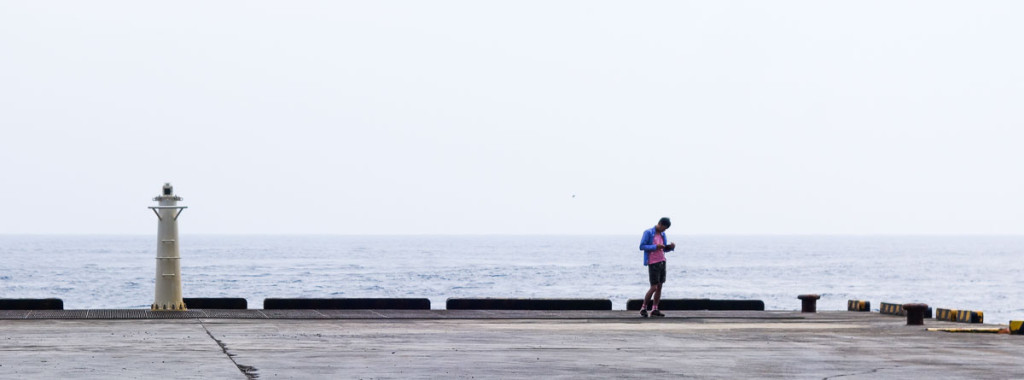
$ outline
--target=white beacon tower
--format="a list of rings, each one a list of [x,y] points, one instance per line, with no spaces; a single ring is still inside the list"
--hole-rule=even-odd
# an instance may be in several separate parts
[[[162,189],[162,194],[152,199],[159,202],[159,205],[150,207],[158,217],[158,240],[156,262],[155,299],[150,310],[186,310],[182,295],[180,261],[177,221],[179,214],[188,206],[178,206],[177,202],[183,199],[174,195],[173,188],[170,183],[165,183]]]

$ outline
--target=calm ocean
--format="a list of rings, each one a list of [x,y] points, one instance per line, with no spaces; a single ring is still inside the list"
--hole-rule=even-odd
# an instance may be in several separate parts
[[[648,285],[636,236],[253,236],[181,235],[183,289],[186,297],[246,297],[250,308],[261,308],[264,297],[429,297],[433,308],[443,308],[448,297],[576,297],[611,298],[615,309],[624,309],[626,299],[641,298]],[[1024,283],[1019,264],[1024,255],[1024,236],[690,236],[670,233],[668,238],[680,247],[668,255],[668,278],[663,298],[763,299],[768,310],[794,310],[800,308],[799,294],[821,293],[818,310],[845,310],[847,299],[866,299],[877,309],[879,302],[923,302],[935,307],[983,310],[986,322],[1006,324],[1009,319],[1024,319]],[[153,298],[156,236],[96,236],[0,235],[0,298],[62,297],[67,309],[104,308],[147,308]]]

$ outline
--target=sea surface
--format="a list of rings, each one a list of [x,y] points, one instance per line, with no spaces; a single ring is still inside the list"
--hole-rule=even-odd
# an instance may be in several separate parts
[[[568,297],[612,299],[614,309],[625,309],[626,299],[641,298],[648,287],[637,231],[636,236],[364,236],[184,235],[180,237],[184,293],[186,297],[244,297],[252,308],[262,308],[263,299],[273,297],[408,297],[429,298],[434,309],[443,309],[448,297]],[[987,323],[1005,324],[1011,319],[1024,319],[1024,277],[1020,271],[1024,250],[1024,236],[692,236],[669,233],[669,240],[677,243],[678,250],[668,254],[668,277],[662,298],[761,299],[769,310],[799,310],[798,294],[819,293],[818,310],[845,310],[847,299],[869,300],[876,311],[880,302],[924,302],[933,307],[982,310]],[[153,301],[156,243],[154,236],[0,235],[0,298],[62,298],[66,309],[145,308]]]

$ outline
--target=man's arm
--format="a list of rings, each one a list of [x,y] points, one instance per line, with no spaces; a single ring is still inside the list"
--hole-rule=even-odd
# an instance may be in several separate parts
[[[639,249],[645,251],[652,251],[658,249],[657,245],[653,244],[653,234],[652,230],[645,230],[642,237],[640,244]]]

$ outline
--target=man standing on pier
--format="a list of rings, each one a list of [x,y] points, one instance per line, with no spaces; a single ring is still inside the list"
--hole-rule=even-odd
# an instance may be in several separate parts
[[[644,251],[644,265],[648,267],[650,287],[645,295],[641,310],[641,317],[648,317],[647,307],[651,304],[652,308],[650,315],[654,317],[665,317],[658,309],[658,304],[660,300],[662,287],[666,279],[666,261],[665,252],[674,250],[675,243],[667,244],[665,232],[671,225],[669,218],[664,217],[659,220],[657,225],[650,229],[644,231],[640,244],[639,249]]]

